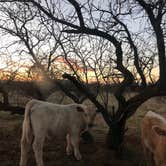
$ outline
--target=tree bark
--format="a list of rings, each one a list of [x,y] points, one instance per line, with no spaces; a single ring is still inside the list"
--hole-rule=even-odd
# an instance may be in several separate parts
[[[157,43],[158,52],[159,60],[159,73],[160,71],[159,76],[160,76],[159,81],[159,85],[161,90],[166,90],[166,66],[165,47],[163,35],[162,30],[160,25],[159,25],[155,28]]]
[[[109,148],[113,150],[118,151],[121,149],[124,139],[125,130],[126,120],[127,119],[122,119],[119,121],[117,121],[113,123],[109,126],[109,129],[106,142]]]

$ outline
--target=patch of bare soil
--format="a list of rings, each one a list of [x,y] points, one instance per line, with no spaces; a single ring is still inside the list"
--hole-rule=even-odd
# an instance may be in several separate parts
[[[107,148],[105,144],[105,140],[107,131],[106,127],[100,125],[95,127],[91,132],[94,138],[94,143],[89,143],[81,142],[80,146],[80,150],[83,158],[81,161],[76,161],[73,156],[67,156],[65,152],[65,140],[53,139],[50,141],[46,141],[44,149],[44,154],[43,158],[46,166],[104,166],[144,166],[144,163],[142,151],[139,135],[134,128],[128,130],[125,140],[124,148],[120,154],[116,154]],[[0,118],[0,166],[19,166],[20,150],[20,143],[21,133],[22,117],[20,116],[15,117],[9,116],[10,117]],[[34,158],[33,152],[32,152],[28,161],[28,166],[36,166]]]

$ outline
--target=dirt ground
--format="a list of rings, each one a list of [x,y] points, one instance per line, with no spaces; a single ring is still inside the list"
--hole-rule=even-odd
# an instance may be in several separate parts
[[[91,131],[92,136],[93,134],[94,139],[94,143],[89,143],[81,142],[80,149],[83,159],[80,161],[76,161],[73,155],[68,157],[65,153],[65,140],[57,140],[55,137],[51,140],[46,140],[44,150],[44,154],[43,158],[46,166],[105,166],[145,166],[144,162],[140,140],[139,134],[135,127],[129,128],[126,134],[124,147],[121,153],[117,155],[106,147],[105,142],[107,131],[106,125],[102,122],[101,117],[97,117],[96,121],[96,125]],[[11,115],[7,113],[2,113],[1,111],[0,116],[0,166],[18,166],[19,162],[20,154],[20,148],[21,128],[23,117],[19,115]],[[28,166],[36,166],[34,158],[33,151],[28,161]]]
[[[55,138],[49,141],[47,139],[44,148],[44,160],[45,166],[146,166],[140,139],[140,123],[147,110],[152,110],[157,112],[161,114],[166,118],[166,113],[165,109],[166,103],[166,97],[159,97],[148,100],[144,105],[140,106],[136,113],[128,120],[127,125],[128,129],[125,136],[124,146],[120,154],[116,154],[107,148],[105,144],[106,137],[108,130],[107,126],[100,115],[98,115],[95,121],[96,126],[91,130],[91,134],[93,135],[94,141],[93,143],[89,143],[81,142],[80,146],[80,150],[83,157],[81,161],[76,161],[73,156],[67,156],[65,152],[65,148],[66,144],[64,139],[62,140],[58,140]],[[18,166],[20,157],[20,147],[21,129],[23,118],[23,116],[17,115],[11,115],[8,113],[0,111],[0,166]],[[33,151],[28,161],[28,166],[36,166],[34,158]]]

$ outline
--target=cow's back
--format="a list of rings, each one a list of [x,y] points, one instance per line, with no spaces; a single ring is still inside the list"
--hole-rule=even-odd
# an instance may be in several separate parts
[[[37,101],[36,104],[33,105],[31,113],[32,125],[35,131],[36,130],[40,129],[41,127],[43,131],[44,131],[50,135],[55,135],[62,136],[66,134],[74,131],[77,132],[83,128],[85,127],[85,122],[83,117],[83,113],[81,113],[76,110],[77,104],[62,105],[49,103],[47,102]]]

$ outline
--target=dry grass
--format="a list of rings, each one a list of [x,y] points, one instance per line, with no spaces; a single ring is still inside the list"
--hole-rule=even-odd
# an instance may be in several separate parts
[[[121,159],[117,158],[110,150],[106,148],[105,144],[105,140],[107,129],[101,118],[101,121],[99,116],[96,123],[102,126],[96,126],[91,132],[94,137],[94,143],[89,144],[81,142],[80,148],[83,158],[81,161],[76,161],[73,156],[68,157],[65,153],[65,140],[61,140],[53,138],[51,141],[46,140],[46,143],[44,149],[44,160],[47,166],[65,166],[63,165],[70,166],[86,166],[84,165],[91,166],[102,166],[106,165],[121,166],[121,163],[126,163],[126,166],[136,166],[137,164],[133,159],[132,161],[130,156],[134,156],[132,149],[128,149],[129,146],[131,146],[130,143],[126,144],[125,150],[123,152]],[[0,124],[1,128],[0,133],[0,166],[18,166],[20,154],[20,146],[21,130],[21,126],[23,117],[10,115],[5,113],[1,113],[0,118]],[[32,154],[29,160],[29,166],[36,166],[33,154]]]
[[[166,102],[165,98],[156,98],[148,101],[140,107],[138,111],[136,112],[134,116],[129,119],[127,124],[128,128],[125,138],[125,142],[124,147],[122,153],[118,156],[108,149],[105,144],[106,135],[108,129],[101,115],[98,115],[95,121],[96,125],[91,132],[94,138],[94,143],[89,144],[81,142],[80,148],[83,158],[81,161],[76,161],[73,156],[68,157],[65,153],[65,140],[61,140],[54,138],[50,141],[46,141],[44,149],[44,160],[46,166],[65,166],[63,165],[70,166],[123,166],[145,166],[144,157],[143,158],[142,147],[140,141],[140,122],[142,118],[147,111],[147,110],[151,109],[155,110],[166,117],[165,106]],[[20,154],[20,148],[21,128],[23,116],[17,115],[11,115],[8,113],[0,111],[0,166],[18,166]],[[35,160],[32,154],[29,160],[29,166],[35,166]],[[85,101],[88,103],[90,101]]]

